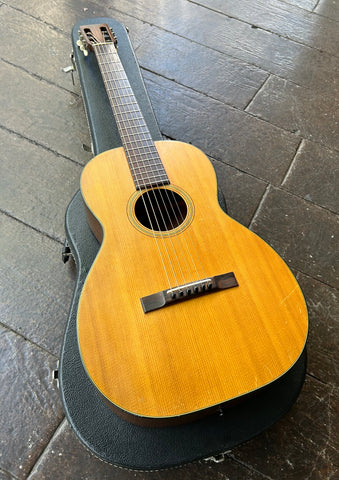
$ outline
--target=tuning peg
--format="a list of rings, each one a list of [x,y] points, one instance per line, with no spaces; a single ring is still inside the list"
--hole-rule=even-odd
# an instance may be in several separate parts
[[[80,40],[76,41],[77,45],[86,57],[89,53],[86,47],[86,45],[84,45],[84,42]]]
[[[88,57],[88,53],[89,53],[85,46],[83,44],[82,46],[81,44],[80,49],[86,57],[87,55]]]
[[[111,31],[114,42],[117,43],[117,38],[114,32],[113,28],[110,28],[110,32]]]

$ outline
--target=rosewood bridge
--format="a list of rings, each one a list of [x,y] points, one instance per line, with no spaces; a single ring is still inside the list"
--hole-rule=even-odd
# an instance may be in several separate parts
[[[142,307],[145,313],[152,311],[180,302],[218,291],[238,286],[238,283],[233,272],[227,273],[185,284],[155,293],[141,298]]]

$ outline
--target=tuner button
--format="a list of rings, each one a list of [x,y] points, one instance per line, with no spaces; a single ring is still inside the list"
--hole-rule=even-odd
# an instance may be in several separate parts
[[[79,40],[75,43],[77,43],[77,46],[81,47],[82,46],[82,42],[83,41]]]

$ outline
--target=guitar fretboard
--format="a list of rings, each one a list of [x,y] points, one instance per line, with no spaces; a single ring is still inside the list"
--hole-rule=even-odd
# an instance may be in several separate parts
[[[152,138],[119,57],[114,44],[107,43],[95,45],[94,49],[105,86],[114,115],[136,189],[141,189],[169,184],[169,180]]]

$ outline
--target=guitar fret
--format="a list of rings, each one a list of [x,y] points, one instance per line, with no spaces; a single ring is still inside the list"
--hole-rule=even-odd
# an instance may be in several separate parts
[[[145,151],[149,153],[154,153],[158,157],[158,153],[154,145],[155,144],[146,144],[144,143],[149,141],[149,139],[141,139],[143,143],[141,143],[134,139],[132,139],[126,142],[130,145],[128,148],[130,150],[136,150],[141,152]]]
[[[149,138],[145,139],[140,139],[144,142],[142,144],[138,144],[136,140],[126,140],[126,144],[131,145],[127,148],[130,150],[133,150],[142,148],[144,149],[149,148],[151,149],[158,155],[154,145],[150,144],[151,145],[145,145],[145,142],[149,141]],[[136,135],[135,133],[134,136]]]
[[[155,164],[154,161],[158,161],[158,164],[161,165],[163,164],[157,160],[159,160],[158,156],[150,157],[150,154],[152,154],[152,152],[138,152],[136,153],[128,153],[128,156],[133,158],[140,159],[140,161],[144,162],[147,161],[153,161],[151,165]],[[142,158],[143,157],[145,158]]]
[[[137,161],[132,159],[128,156],[129,163],[133,164],[133,168],[142,169],[151,169],[151,171],[157,171],[161,170],[164,171],[164,169],[162,163],[155,163],[148,160],[142,161],[141,162],[139,158]]]
[[[154,184],[155,182],[162,183],[166,182],[167,178],[167,174],[157,175],[137,175],[133,173],[132,172],[132,177],[134,181],[139,187],[143,184],[147,185],[148,184]]]
[[[148,174],[148,172],[145,167],[139,166],[133,166],[133,172],[136,174],[145,175],[143,174]],[[156,172],[158,174],[164,174],[164,172],[162,168],[161,168],[157,170],[153,169],[152,172]],[[138,170],[140,171],[135,171]]]
[[[146,178],[153,178],[164,176],[164,175],[163,171],[161,174],[160,172],[154,173],[152,171],[152,173],[146,176]],[[145,178],[145,177],[144,173],[140,172],[134,172],[133,170],[133,175],[136,176],[140,176],[144,178]]]
[[[156,152],[152,150],[146,151],[148,150],[141,150],[137,147],[131,149],[135,151],[135,153],[133,153],[129,152],[130,155],[136,157],[145,157],[144,160],[150,159],[151,160],[157,160],[159,164],[163,164],[159,161],[159,158]]]
[[[150,138],[148,130],[144,132],[132,132],[134,131],[128,132],[122,132],[122,135],[125,135],[129,137],[127,138],[133,137],[137,137],[141,135],[147,135],[148,138],[142,139],[140,137],[140,140],[148,140]],[[128,143],[135,143],[135,140],[132,141]],[[125,128],[129,128],[128,126],[124,126]]]
[[[123,115],[123,116],[130,113],[139,113],[139,111],[137,110],[133,110],[131,111],[119,112],[115,112],[119,115]],[[133,120],[143,120],[143,117],[141,116],[137,117],[133,117]]]
[[[162,163],[155,163],[148,160],[143,161],[139,162],[135,162],[133,159],[132,162],[134,164],[135,168],[141,169],[150,168],[148,167],[152,168],[152,171],[158,169],[164,170],[163,167]],[[149,163],[146,163],[147,162]]]

